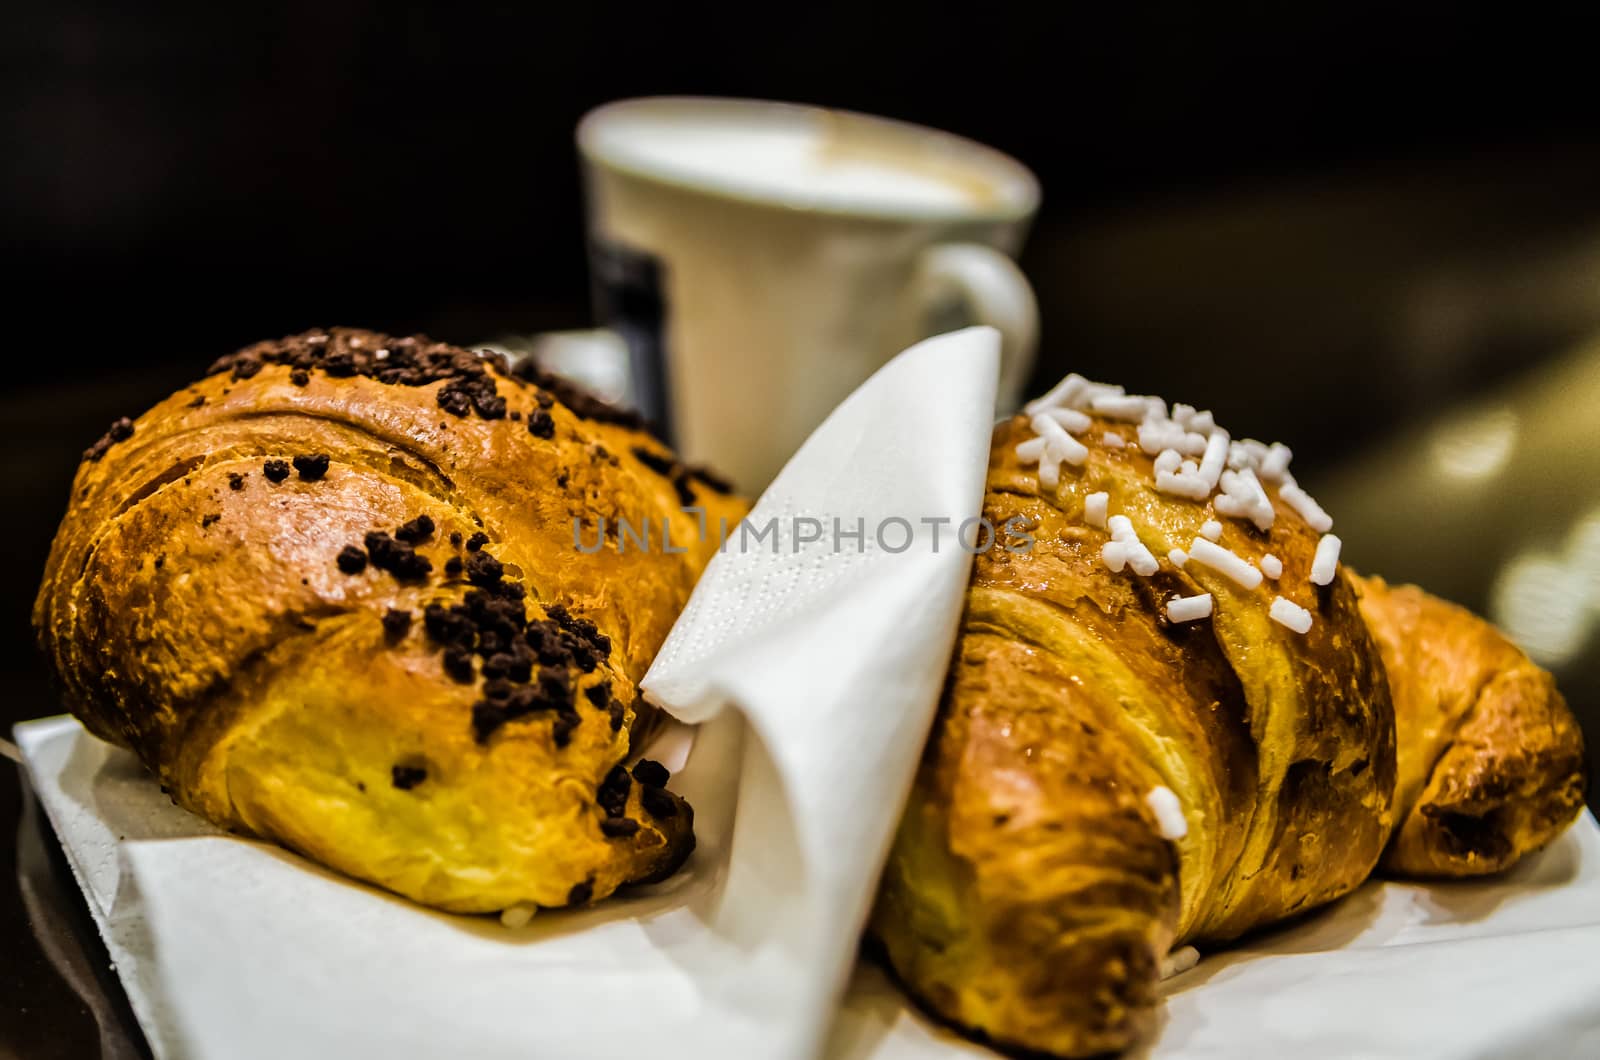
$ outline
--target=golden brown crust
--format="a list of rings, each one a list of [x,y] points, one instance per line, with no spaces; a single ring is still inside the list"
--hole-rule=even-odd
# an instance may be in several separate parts
[[[1399,753],[1395,834],[1382,860],[1385,871],[1408,876],[1459,877],[1496,873],[1550,842],[1581,813],[1586,785],[1586,760],[1582,734],[1551,677],[1484,620],[1412,586],[1389,586],[1380,578],[1358,579],[1361,609],[1382,652],[1394,697]]]
[[[743,504],[683,477],[660,445],[630,426],[587,417],[493,365],[484,369],[508,416],[489,397],[478,411],[449,401],[450,378],[403,386],[341,369],[293,367],[315,336],[299,336],[247,350],[246,367],[211,375],[160,403],[80,467],[34,609],[35,630],[70,707],[98,735],[134,748],[184,805],[224,826],[281,841],[341,870],[443,909],[475,911],[603,897],[625,882],[658,874],[692,843],[687,806],[652,800],[661,815],[641,812],[634,784],[626,814],[642,826],[630,835],[604,835],[595,791],[628,750],[637,684],[716,544],[697,540],[696,518],[680,511],[683,488],[715,516],[741,514]],[[496,726],[474,728],[475,704],[488,703],[489,627],[522,616],[550,642],[520,693],[537,709]],[[376,550],[359,573],[340,568],[339,551],[425,515],[435,529],[414,547],[433,567],[424,578],[379,569]],[[446,675],[444,648],[424,617],[427,607],[474,601],[491,615],[465,638],[480,649],[467,682]],[[375,350],[399,343],[471,363],[464,350],[342,329],[317,346],[368,365]],[[613,533],[594,555],[574,548],[574,518],[591,546],[598,517],[654,525],[655,550],[622,549]],[[324,475],[313,464],[273,482],[266,462],[321,454],[331,459]],[[659,548],[663,519],[683,554]],[[411,614],[408,629],[382,623],[390,610]],[[480,532],[488,541],[475,553],[467,545]]]
[[[885,874],[872,924],[900,978],[932,1010],[1003,1043],[1071,1057],[1127,1047],[1152,1020],[1160,960],[1174,940],[1222,939],[1325,903],[1355,888],[1370,873],[1388,833],[1395,766],[1392,713],[1383,671],[1344,577],[1319,591],[1307,579],[1318,536],[1281,503],[1270,534],[1227,519],[1221,544],[1253,562],[1272,551],[1285,564],[1282,580],[1248,591],[1194,562],[1144,578],[1110,572],[1099,555],[1107,534],[1084,524],[1084,498],[1103,490],[1155,554],[1188,547],[1213,510],[1155,492],[1151,459],[1135,448],[1091,447],[1085,467],[1067,475],[1053,500],[1041,496],[1036,472],[1020,463],[1013,447],[1032,434],[1020,416],[996,429],[983,514],[997,527],[1021,516],[1035,541],[1026,552],[997,548],[978,556],[949,684]],[[1145,796],[1159,784],[1176,793],[1189,833],[1175,844],[1163,840]],[[1162,610],[1171,596],[1212,592],[1216,607],[1210,620],[1173,625]],[[1267,607],[1278,592],[1312,610],[1316,624],[1304,637],[1268,620]],[[1080,436],[1089,442],[1116,425],[1102,422]]]

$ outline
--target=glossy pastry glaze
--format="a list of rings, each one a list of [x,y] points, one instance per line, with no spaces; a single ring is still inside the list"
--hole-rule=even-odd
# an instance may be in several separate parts
[[[97,735],[133,748],[181,804],[224,827],[278,841],[341,871],[442,909],[468,912],[581,903],[672,870],[692,846],[691,813],[651,768],[637,781],[619,769],[638,719],[635,688],[716,545],[700,541],[685,502],[737,518],[744,506],[611,410],[547,380],[523,381],[471,353],[423,340],[336,329],[260,344],[220,362],[209,376],[111,432],[85,456],[34,608],[35,629],[69,706]],[[621,547],[616,518],[654,526],[655,548]],[[592,547],[599,517],[612,525],[603,549],[590,555],[575,546],[574,518]],[[680,553],[661,548],[662,519]]]
[[[1463,877],[1499,871],[1554,839],[1582,810],[1587,782],[1584,738],[1551,675],[1537,666],[1488,623],[1413,586],[1389,586],[1378,578],[1357,579],[1361,608],[1385,659],[1395,706],[1398,750],[1397,830],[1383,858],[1382,869],[1395,874],[1425,877]]]
[[[900,978],[933,1010],[1000,1043],[1074,1056],[1125,1048],[1152,1025],[1161,958],[1175,941],[1225,939],[1337,898],[1361,884],[1376,863],[1390,829],[1395,763],[1393,711],[1380,662],[1344,572],[1320,588],[1307,580],[1320,535],[1279,500],[1271,531],[1225,518],[1218,544],[1252,563],[1270,552],[1283,562],[1282,576],[1250,589],[1191,559],[1181,569],[1165,558],[1149,578],[1110,570],[1102,556],[1108,533],[1085,522],[1085,499],[1101,491],[1155,555],[1190,548],[1215,509],[1155,490],[1152,458],[1135,446],[1107,447],[1099,439],[1127,425],[1098,418],[1082,434],[1088,457],[1050,492],[1015,450],[1033,434],[1021,415],[995,431],[984,514],[996,527],[1022,516],[1034,541],[1028,550],[994,549],[978,557],[947,690],[890,859],[872,924]],[[1188,830],[1174,842],[1165,839],[1149,793],[1163,786],[1175,794]],[[1304,636],[1269,619],[1270,603],[1279,594],[1310,610],[1315,622]],[[1212,593],[1212,615],[1198,621],[1171,623],[1163,610],[1170,599]]]

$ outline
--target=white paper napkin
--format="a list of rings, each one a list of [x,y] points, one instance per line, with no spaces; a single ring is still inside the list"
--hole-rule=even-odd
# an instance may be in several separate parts
[[[38,792],[66,848],[158,1057],[497,1057],[808,1058],[818,1054],[852,964],[861,924],[942,683],[970,565],[955,528],[980,509],[997,372],[998,333],[978,327],[924,342],[887,364],[826,420],[760,501],[748,524],[774,536],[748,540],[735,527],[727,552],[714,560],[646,682],[653,695],[699,729],[673,731],[651,754],[675,769],[674,787],[696,807],[697,849],[686,868],[667,882],[580,912],[542,912],[529,927],[510,932],[493,919],[443,916],[347,881],[272,846],[225,836],[171,805],[128,754],[103,746],[70,721],[35,722],[18,730]]]

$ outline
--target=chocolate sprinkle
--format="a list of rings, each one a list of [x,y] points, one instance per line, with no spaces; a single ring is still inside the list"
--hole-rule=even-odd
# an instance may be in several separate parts
[[[600,829],[603,835],[609,838],[626,838],[635,835],[639,830],[640,826],[638,821],[623,817],[607,817],[600,822]]]
[[[427,770],[423,767],[397,764],[392,767],[391,773],[393,786],[400,790],[411,790],[424,781],[427,777]]]
[[[381,619],[386,636],[397,640],[405,636],[409,631],[412,620],[412,614],[409,610],[388,609]]]
[[[357,546],[347,545],[337,554],[336,561],[338,569],[345,574],[354,575],[362,573],[367,567],[368,559],[367,553]]]
[[[572,733],[581,723],[581,718],[574,712],[567,708],[566,712],[559,713],[552,728],[552,736],[554,744],[558,749],[567,747],[570,743]]]
[[[610,683],[606,681],[589,687],[585,691],[585,696],[596,708],[606,709],[610,695]]]
[[[439,603],[427,604],[424,613],[424,627],[429,638],[439,644],[447,646],[471,643],[475,633],[473,623],[465,612],[466,608],[447,608]]]
[[[475,678],[473,656],[469,649],[459,646],[448,647],[443,656],[444,669],[451,678],[460,683],[471,683]]]
[[[431,517],[426,514],[422,514],[397,528],[394,535],[396,539],[411,544],[415,544],[425,540],[432,536],[435,530],[435,524]]]
[[[732,495],[734,486],[727,480],[702,466],[688,466],[687,471],[692,479],[716,493],[720,495]]]
[[[470,553],[466,561],[466,569],[468,581],[480,587],[488,587],[500,582],[504,572],[503,565],[490,553],[482,550]]]
[[[671,477],[671,483],[675,490],[680,506],[685,507],[693,506],[697,500],[690,483],[691,479],[687,470],[680,470]]]
[[[589,902],[593,894],[593,882],[592,878],[573,886],[569,892],[567,901],[569,905],[581,905]]]
[[[230,490],[239,491],[243,489],[247,475],[244,473],[230,473],[228,476],[228,482]]]
[[[401,581],[416,581],[424,579],[432,570],[432,563],[427,557],[415,552],[410,544],[400,541],[381,531],[373,531],[365,534],[364,543],[374,567],[388,572]]]
[[[480,531],[472,534],[466,541],[465,546],[468,551],[476,551],[489,542],[490,538],[486,533]]]
[[[641,788],[640,799],[642,807],[655,819],[670,819],[678,813],[677,801],[663,788],[646,786]]]
[[[635,446],[631,449],[635,457],[648,468],[660,475],[670,477],[678,467],[677,461],[669,455],[658,454],[643,446]]]
[[[732,492],[731,484],[704,468],[685,465],[669,454],[658,453],[644,446],[633,446],[632,453],[645,466],[668,480],[673,486],[680,504],[685,507],[695,505],[697,498],[693,489],[694,484],[702,485],[716,493],[726,495]]]
[[[670,779],[670,772],[656,760],[642,759],[632,768],[632,776],[643,785],[658,787],[664,787]]]
[[[461,548],[463,541],[460,531],[453,531],[449,536],[449,541],[452,547]]]
[[[198,408],[204,405],[206,400],[204,395],[198,395],[187,403],[186,407],[192,409]]]
[[[554,420],[548,412],[542,409],[536,409],[527,419],[528,432],[535,437],[547,440],[554,437]]]
[[[111,424],[101,438],[84,452],[84,459],[94,462],[100,461],[112,445],[127,439],[134,433],[133,421],[127,417],[120,417]]]
[[[472,726],[477,744],[485,744],[495,731],[509,720],[507,709],[486,700],[474,705],[472,715]]]
[[[613,700],[610,705],[610,727],[613,732],[619,732],[626,722],[625,708],[620,700]]]
[[[459,556],[453,556],[446,560],[443,569],[446,576],[450,578],[458,578],[462,575],[464,568],[464,564],[462,560]]]
[[[475,353],[421,336],[394,337],[356,329],[337,329],[314,331],[252,345],[215,361],[207,374],[230,371],[235,379],[249,379],[267,365],[289,365],[292,384],[306,386],[314,369],[339,378],[362,376],[384,384],[420,387],[442,382],[436,397],[440,407],[458,418],[475,414],[490,421],[507,416],[507,401],[499,392],[498,382],[526,382],[529,372],[512,373],[501,356],[490,353]],[[637,425],[637,416],[606,404],[581,389],[531,368],[532,382],[556,391],[575,413],[586,419]],[[541,391],[540,400],[549,401]]]
[[[202,529],[207,528],[222,518],[221,513],[210,513],[203,516],[201,522]]]
[[[513,374],[524,381],[533,383],[548,394],[541,393],[539,401],[541,408],[548,408],[547,396],[552,395],[580,418],[596,422],[616,424],[641,430],[650,430],[649,426],[637,412],[611,405],[597,398],[577,385],[543,370],[529,358],[519,363],[513,370]]]
[[[610,770],[597,790],[596,801],[609,817],[622,817],[625,812],[628,795],[632,785],[632,780],[625,768],[619,764]]]
[[[328,470],[330,462],[329,454],[317,454],[308,456],[295,456],[292,462],[294,468],[302,480],[309,481],[316,481],[322,479]]]
[[[288,463],[280,459],[268,459],[263,465],[263,474],[270,482],[279,483],[285,480],[290,473],[290,467]]]

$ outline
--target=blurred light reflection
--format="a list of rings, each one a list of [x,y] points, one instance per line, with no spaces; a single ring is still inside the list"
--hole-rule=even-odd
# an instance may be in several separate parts
[[[1519,422],[1517,414],[1508,406],[1499,405],[1470,411],[1448,418],[1431,431],[1430,447],[1434,462],[1440,471],[1455,478],[1474,480],[1488,477],[1503,469],[1512,454],[1518,436]]]
[[[1538,663],[1554,667],[1569,661],[1581,651],[1593,623],[1586,584],[1574,577],[1569,563],[1562,557],[1548,553],[1524,553],[1514,558],[1497,577],[1491,600],[1493,620]]]

